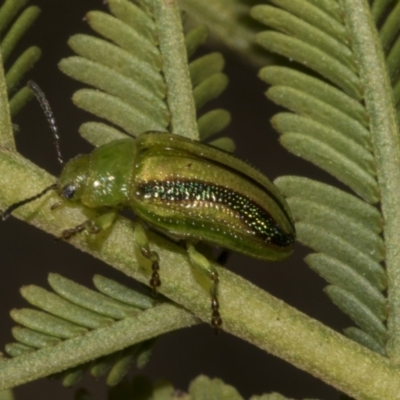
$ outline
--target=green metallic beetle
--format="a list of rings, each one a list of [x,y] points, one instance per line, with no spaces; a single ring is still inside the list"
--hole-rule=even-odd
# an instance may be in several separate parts
[[[156,230],[189,243],[189,253],[192,264],[208,274],[212,282],[211,294],[212,300],[212,325],[217,329],[221,324],[217,294],[218,274],[211,265],[197,265],[193,243],[201,241],[263,260],[283,260],[293,252],[295,230],[288,204],[278,190],[264,175],[234,156],[216,148],[169,133],[148,132],[135,139],[130,138],[113,141],[97,148],[90,154],[77,156],[66,164],[57,183],[31,198],[12,205],[3,214],[4,219],[15,209],[39,197],[50,190],[56,190],[59,195],[68,201],[77,202],[94,209],[111,209],[112,220],[121,208],[130,207],[138,218]],[[145,243],[139,245],[142,254],[151,260],[153,271],[150,284],[155,292],[160,283],[158,257]],[[63,232],[62,237],[66,239],[81,231],[97,233],[104,227],[96,220],[87,222]],[[57,138],[57,132],[50,108],[41,91],[36,86],[35,91]]]

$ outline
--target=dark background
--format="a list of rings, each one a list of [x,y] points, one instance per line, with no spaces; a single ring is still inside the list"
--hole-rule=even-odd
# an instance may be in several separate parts
[[[186,390],[191,380],[200,374],[217,377],[234,386],[247,399],[253,394],[276,391],[293,398],[317,398],[329,400],[337,399],[339,395],[337,391],[309,375],[237,338],[224,333],[216,337],[210,327],[203,325],[171,333],[161,338],[144,373],[153,379],[167,378],[179,389]],[[1,347],[12,340],[10,329],[14,324],[9,315],[9,310],[27,306],[18,293],[20,286],[34,284],[47,287],[46,279],[48,272],[56,272],[91,287],[91,278],[96,272],[132,286],[136,284],[120,273],[63,242],[55,242],[51,236],[11,217],[7,222],[0,223],[1,257],[0,280],[2,289],[0,293]],[[225,133],[234,137],[237,145],[236,154],[249,161],[272,179],[280,175],[292,174],[308,176],[335,184],[334,180],[308,163],[286,152],[278,143],[278,134],[272,130],[269,120],[278,109],[263,96],[267,86],[257,78],[257,69],[243,62],[227,50],[221,49],[226,59],[226,72],[230,79],[230,85],[224,94],[210,105],[214,107],[224,107],[232,113],[232,123]],[[90,32],[82,17],[91,9],[106,9],[101,0],[38,0],[30,3],[41,6],[42,14],[19,48],[21,50],[32,44],[40,46],[43,51],[42,59],[29,74],[44,90],[53,108],[62,137],[62,150],[66,159],[83,152],[89,152],[91,148],[78,134],[78,126],[87,119],[87,114],[73,106],[70,100],[73,92],[82,85],[64,76],[56,66],[60,59],[72,54],[66,43],[69,36],[75,33]],[[307,250],[298,244],[295,253],[288,261],[280,263],[264,263],[236,254],[231,255],[227,267],[307,314],[340,331],[351,323],[330,302],[322,291],[325,283],[309,269],[302,260]],[[19,115],[16,121],[20,127],[17,142],[19,152],[53,174],[58,175],[60,171],[47,122],[38,104],[33,100]],[[15,389],[17,399],[72,399],[75,389],[65,390],[59,382],[43,379]],[[88,376],[82,384],[98,399],[106,399],[104,380],[96,382]]]

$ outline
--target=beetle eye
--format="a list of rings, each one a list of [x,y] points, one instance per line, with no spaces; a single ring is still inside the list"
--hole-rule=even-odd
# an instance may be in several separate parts
[[[63,195],[66,199],[70,199],[74,196],[75,192],[75,186],[72,184],[67,184],[63,189]]]

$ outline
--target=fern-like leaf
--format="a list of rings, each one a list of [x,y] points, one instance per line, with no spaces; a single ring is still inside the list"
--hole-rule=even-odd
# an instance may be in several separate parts
[[[156,304],[154,300],[105,277],[96,275],[93,280],[98,292],[84,287],[56,274],[49,274],[49,284],[55,292],[51,292],[36,286],[26,286],[21,289],[22,296],[33,306],[40,310],[30,309],[12,310],[11,317],[20,325],[12,329],[13,336],[18,342],[6,345],[5,351],[11,356],[16,357],[49,346],[56,346],[64,341],[104,327],[129,317],[137,316],[144,310],[151,308]],[[98,378],[107,374],[107,383],[112,386],[117,384],[126,374],[135,360],[138,368],[143,368],[148,360],[155,342],[151,339],[134,345],[58,374],[57,377],[61,378],[64,386],[72,386],[78,383],[87,369],[93,377]]]
[[[378,15],[376,16],[381,27],[380,31],[380,35],[387,59],[387,65],[388,71],[394,90],[394,96],[395,102],[398,112],[400,111],[400,37],[399,32],[400,6],[399,2],[393,6],[391,11],[386,15],[384,20]]]
[[[102,39],[87,35],[75,35],[69,41],[69,45],[77,55],[60,61],[60,69],[71,77],[100,90],[83,89],[74,94],[73,100],[80,107],[104,119],[133,136],[149,131],[167,131],[171,129],[171,111],[168,101],[168,95],[175,96],[180,95],[172,92],[173,88],[165,78],[160,43],[155,23],[155,18],[152,8],[144,5],[136,5],[126,0],[113,0],[108,3],[112,15],[96,11],[88,12],[87,20],[92,29],[102,36]],[[224,61],[220,53],[213,53],[194,60],[189,65],[190,80],[193,88],[193,101],[197,110],[222,92],[227,84],[227,77],[222,72]],[[123,136],[123,132],[116,128],[97,122],[91,122],[83,125],[80,130],[82,135],[93,144],[100,145]],[[223,129],[230,121],[229,113],[224,110],[213,110],[201,116],[199,120],[200,137],[205,138]],[[202,27],[191,30],[186,37],[185,45],[188,55],[192,55],[207,36],[207,31]]]
[[[30,90],[25,87],[17,91],[16,90],[28,70],[31,69],[40,57],[41,53],[40,49],[34,46],[28,48],[22,54],[15,56],[15,49],[21,39],[40,14],[40,9],[35,6],[30,6],[26,8],[27,0],[6,0],[0,9],[0,31],[1,37],[0,48],[3,64],[5,67],[5,83],[9,102],[1,101],[4,105],[8,104],[11,118],[15,117],[20,110],[33,96]],[[6,129],[3,125],[0,136],[5,146],[9,148],[13,148],[12,129]],[[11,56],[15,57],[13,61],[9,61]]]
[[[364,89],[355,52],[349,40],[349,22],[344,20],[345,12],[336,2],[305,0],[271,0],[272,5],[262,5],[252,8],[252,17],[274,29],[257,34],[257,41],[265,48],[298,63],[290,67],[283,66],[265,67],[260,72],[260,77],[272,86],[266,93],[268,98],[291,111],[279,113],[273,117],[272,124],[281,135],[280,142],[291,152],[313,163],[333,175],[360,196],[363,200],[327,185],[299,177],[282,177],[275,182],[287,197],[295,219],[299,241],[318,252],[305,257],[309,266],[329,282],[326,292],[333,302],[360,327],[344,330],[348,336],[375,351],[385,355],[385,346],[388,340],[386,322],[388,316],[386,296],[382,293],[387,287],[387,275],[382,265],[385,255],[385,246],[381,236],[383,225],[379,210],[373,204],[380,202],[382,194],[377,178],[376,146],[371,130],[371,114],[364,102]],[[400,42],[395,40],[399,29],[398,18],[400,2],[385,17],[380,32],[382,47],[386,51],[389,70],[395,93],[400,62]],[[375,1],[371,8],[376,20],[380,20],[389,2]]]

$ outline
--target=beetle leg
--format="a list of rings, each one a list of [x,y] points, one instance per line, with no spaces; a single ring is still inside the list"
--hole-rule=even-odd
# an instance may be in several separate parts
[[[211,324],[214,328],[216,334],[219,334],[219,331],[222,324],[222,319],[219,310],[219,304],[217,295],[219,280],[219,276],[217,272],[216,271],[212,271],[210,275],[212,282],[211,291],[210,289],[211,297],[211,307],[212,313]]]
[[[213,265],[210,263],[206,257],[197,251],[192,243],[188,242],[187,247],[188,253],[192,266],[202,273],[207,275],[211,281],[210,296],[211,294],[211,309],[212,311],[211,324],[214,328],[216,334],[218,334],[220,330],[222,323],[222,319],[219,310],[218,292],[219,276]]]
[[[80,224],[73,228],[65,230],[62,233],[61,239],[68,240],[75,235],[84,231],[90,234],[97,234],[106,229],[110,227],[114,221],[118,213],[114,211],[109,211],[111,212],[104,213],[100,215],[93,220],[86,220],[84,223]]]
[[[159,258],[157,252],[151,251],[149,245],[149,241],[145,230],[142,224],[138,222],[135,228],[135,240],[137,244],[142,255],[151,261],[152,267],[152,274],[149,283],[152,288],[154,297],[157,293],[157,289],[161,284],[159,273]]]
[[[61,237],[58,239],[68,240],[72,237],[79,233],[80,233],[85,230],[86,230],[86,225],[88,221],[86,221],[83,223],[78,225],[73,228],[68,229],[63,231]]]

